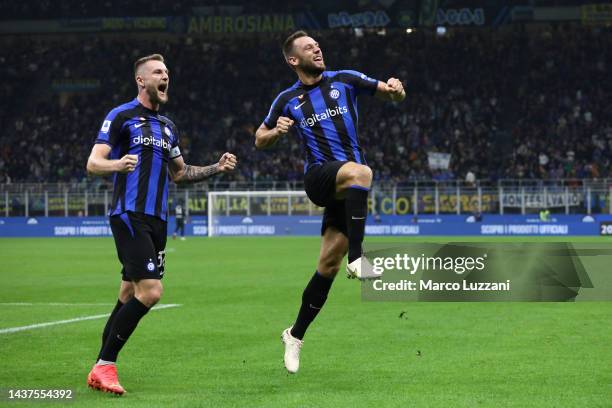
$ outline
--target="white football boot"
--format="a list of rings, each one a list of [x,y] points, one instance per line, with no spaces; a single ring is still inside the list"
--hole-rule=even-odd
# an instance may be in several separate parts
[[[299,339],[292,336],[291,333],[292,326],[283,331],[281,339],[285,346],[284,359],[284,365],[288,372],[293,374],[297,372],[299,368],[299,361],[301,348],[303,344],[303,341]]]
[[[346,269],[348,278],[353,279],[355,278],[361,280],[377,279],[381,278],[382,274],[375,272],[373,267],[368,259],[364,255],[350,263],[348,263]]]

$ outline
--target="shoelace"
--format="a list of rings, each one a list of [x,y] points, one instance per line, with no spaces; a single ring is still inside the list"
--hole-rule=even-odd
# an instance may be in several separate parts
[[[301,350],[302,344],[303,346],[303,341],[300,340],[296,338],[293,338],[289,341],[291,341],[292,345],[296,345],[298,347],[294,349],[291,349],[293,355],[297,357],[298,357]]]

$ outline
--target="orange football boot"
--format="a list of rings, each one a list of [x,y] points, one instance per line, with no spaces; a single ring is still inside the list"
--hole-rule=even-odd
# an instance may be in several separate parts
[[[88,386],[94,389],[119,395],[125,394],[124,388],[120,385],[118,381],[116,365],[114,364],[109,364],[107,365],[94,365],[87,378],[87,382]]]

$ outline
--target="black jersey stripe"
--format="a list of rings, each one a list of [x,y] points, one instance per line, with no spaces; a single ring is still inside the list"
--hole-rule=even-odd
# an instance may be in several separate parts
[[[332,122],[335,128],[337,134],[341,142],[343,151],[348,159],[355,162],[356,160],[351,143],[350,137],[348,135],[348,130],[344,122],[343,115],[339,114],[331,117]],[[339,109],[338,101],[333,99],[329,94],[331,90],[332,86],[325,86],[321,88],[321,93],[326,106],[331,110]],[[339,91],[337,88],[332,88]]]
[[[356,108],[353,103],[353,99],[349,93],[348,87],[344,87],[345,94],[345,98],[347,102],[347,105],[355,131],[357,134],[358,124],[358,116],[356,110]],[[365,164],[366,162],[364,154],[362,149],[359,143],[357,143],[359,154],[360,163]],[[355,99],[355,105],[357,102]]]
[[[140,164],[138,180],[137,193],[135,204],[135,212],[146,213],[146,202],[148,191],[149,181],[153,160],[154,153],[153,150],[153,146],[141,144],[140,159]],[[143,138],[148,138],[153,139],[153,133],[148,123],[141,127],[142,135]]]
[[[357,130],[358,126],[358,116],[356,111],[355,108],[354,103],[357,103],[356,99],[354,100],[351,94],[349,93],[351,92],[349,88],[345,86],[344,87],[344,91],[346,95],[346,98],[347,104],[352,121],[356,130]]]
[[[292,129],[297,132],[296,129],[299,125],[299,118],[291,111],[294,110],[288,102],[292,99],[303,94],[304,90],[298,89],[289,94],[288,100],[283,102],[284,109],[283,114],[293,120],[294,120],[294,126]],[[315,156],[307,144],[307,137],[300,137],[302,144],[302,148],[307,157],[307,163],[312,163],[316,161],[316,157]]]
[[[120,211],[125,211],[126,205],[125,198],[126,194],[127,178],[127,173],[116,173],[115,184],[113,198],[113,203],[112,208],[117,209],[120,205]],[[119,152],[118,159],[120,159],[125,155],[129,153],[130,143],[130,137],[125,138],[125,137],[121,139]]]
[[[127,175],[124,173],[116,173],[114,181],[114,188],[111,208],[115,211],[123,212],[125,208],[125,201],[126,179]]]
[[[325,136],[325,134],[320,122],[316,121],[311,127],[309,133],[305,128],[305,132],[306,137],[312,137],[314,141],[323,155],[325,160],[331,161],[336,159],[333,153],[329,142]],[[303,105],[299,108],[305,118],[310,118],[315,116],[315,109],[309,94],[306,92],[303,99],[304,101]],[[308,149],[307,143],[305,146]]]
[[[159,217],[165,217],[165,214],[161,215],[162,209],[162,204],[165,188],[167,181],[167,174],[168,158],[169,154],[164,150],[164,155],[166,156],[164,161],[166,164],[162,164],[159,175],[158,180],[156,191],[155,211],[155,215]]]

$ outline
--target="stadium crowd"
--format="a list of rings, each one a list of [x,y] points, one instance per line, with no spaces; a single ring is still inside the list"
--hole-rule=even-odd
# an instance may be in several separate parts
[[[406,32],[366,33],[359,37],[351,30],[316,33],[329,69],[354,69],[384,81],[392,75],[403,80],[409,96],[401,105],[365,97],[360,98],[360,139],[376,178],[388,181],[519,178],[608,177],[612,145],[612,84],[608,77],[612,62],[612,33],[595,29],[563,26],[530,34],[522,29],[506,33],[481,29],[454,31],[443,37],[422,30],[407,36]],[[240,160],[239,170],[229,177],[235,181],[300,180],[304,169],[300,142],[294,132],[284,138],[270,151],[255,151],[253,135],[277,94],[296,80],[284,62],[278,46],[282,36],[263,36],[224,38],[182,37],[152,42],[141,38],[87,37],[65,40],[17,37],[4,39],[0,70],[3,75],[0,115],[0,182],[25,182],[84,181],[86,158],[105,114],[113,107],[135,97],[136,91],[131,68],[135,58],[158,51],[165,56],[171,73],[170,100],[164,111],[181,129],[182,151],[189,163],[213,163],[224,150],[235,152]],[[451,153],[449,170],[431,170],[428,164],[428,152]],[[511,138],[511,144],[502,145],[504,130]]]
[[[56,1],[48,0],[26,1],[0,0],[0,20],[41,19],[74,19],[106,17],[145,16],[175,16],[205,14],[231,14],[238,11],[245,14],[260,14],[264,10],[283,10],[283,12],[302,11],[309,10],[313,8],[325,8],[325,1],[319,1],[315,6],[308,2],[297,2],[293,4],[284,0],[251,0],[247,2],[238,0],[231,2],[224,0],[110,0],[96,1],[68,0]],[[353,6],[353,0],[335,0],[335,6],[342,8]]]

